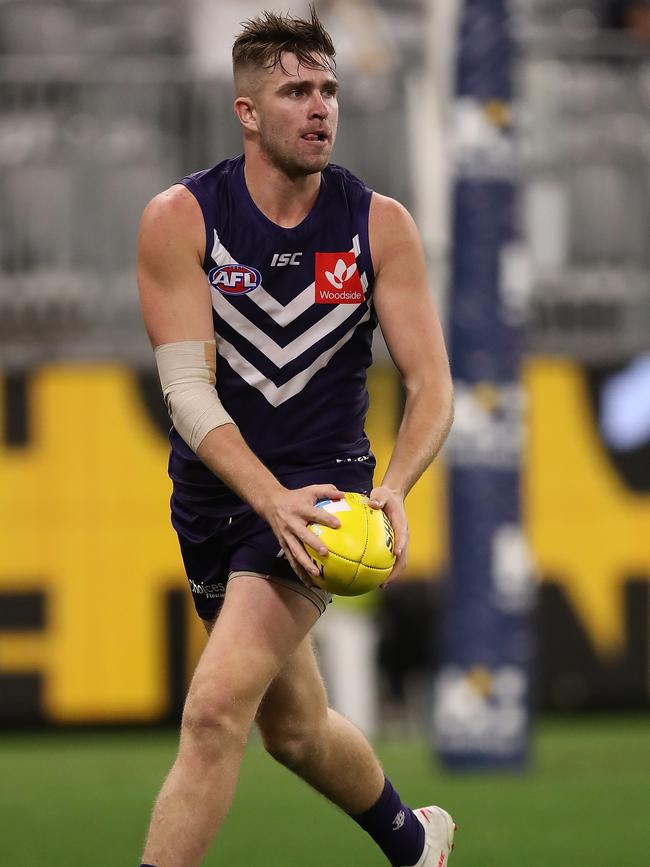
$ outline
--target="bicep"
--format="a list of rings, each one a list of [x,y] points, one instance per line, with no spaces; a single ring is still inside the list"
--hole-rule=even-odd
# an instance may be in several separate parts
[[[144,211],[139,231],[137,272],[142,314],[152,346],[184,340],[213,340],[214,334],[209,284],[201,264],[200,246],[203,235],[203,221],[198,204],[192,195],[183,188],[176,187],[157,196]]]
[[[373,295],[377,317],[390,354],[408,386],[433,376],[438,380],[449,381],[449,367],[441,324],[429,289],[424,253],[417,229],[410,215],[400,206],[393,202],[388,205],[383,199],[371,227],[375,240],[374,254],[377,260],[377,271]]]

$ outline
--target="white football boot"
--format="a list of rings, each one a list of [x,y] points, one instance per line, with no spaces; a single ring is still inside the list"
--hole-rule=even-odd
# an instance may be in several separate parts
[[[451,816],[444,810],[436,805],[414,809],[414,814],[423,826],[425,831],[425,838],[424,851],[414,867],[447,867],[448,859],[454,845],[453,840],[456,826]]]

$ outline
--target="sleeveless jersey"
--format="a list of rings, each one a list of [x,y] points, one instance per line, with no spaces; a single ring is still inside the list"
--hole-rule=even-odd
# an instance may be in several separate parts
[[[368,217],[371,191],[347,170],[331,164],[322,173],[319,193],[313,208],[298,226],[286,229],[274,224],[257,208],[248,191],[244,176],[244,157],[240,156],[184,178],[181,182],[196,198],[202,210],[206,232],[206,252],[203,266],[211,293],[217,352],[217,389],[219,398],[251,449],[280,480],[303,469],[356,460],[373,461],[364,429],[367,408],[366,371],[371,361],[372,332],[377,322],[372,306],[373,272],[368,239]],[[174,499],[216,515],[233,514],[248,508],[202,463],[172,427],[170,475],[174,483]]]

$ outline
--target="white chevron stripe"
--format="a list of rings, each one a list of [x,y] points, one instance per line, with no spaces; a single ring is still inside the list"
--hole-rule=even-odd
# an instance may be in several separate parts
[[[259,390],[270,404],[276,407],[298,394],[316,373],[327,365],[329,361],[344,344],[349,341],[358,326],[370,319],[370,309],[368,309],[362,318],[332,347],[322,354],[308,367],[281,386],[277,386],[269,380],[237,351],[229,342],[217,335],[218,352],[247,383]]]
[[[364,301],[359,304],[340,304],[284,347],[280,346],[225,299],[219,290],[212,286],[212,301],[215,311],[231,327],[255,346],[279,368],[283,367],[308,349],[351,317]]]
[[[314,293],[315,283],[312,282],[285,306],[281,304],[266,291],[261,285],[248,294],[248,297],[273,319],[279,326],[284,327],[294,321],[314,303]],[[239,264],[221,242],[215,229],[214,232],[214,242],[211,256],[217,266],[228,264]],[[359,234],[354,237],[352,250],[357,258],[360,254],[360,247]],[[362,274],[362,284],[365,292],[368,284],[367,278]]]

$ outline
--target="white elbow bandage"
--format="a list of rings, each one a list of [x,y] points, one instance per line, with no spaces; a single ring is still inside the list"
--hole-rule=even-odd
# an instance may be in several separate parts
[[[221,404],[215,387],[216,377],[216,341],[180,341],[160,345],[155,348],[154,352],[165,401],[172,423],[185,442],[196,452],[203,438],[213,429],[227,423],[234,423]]]

